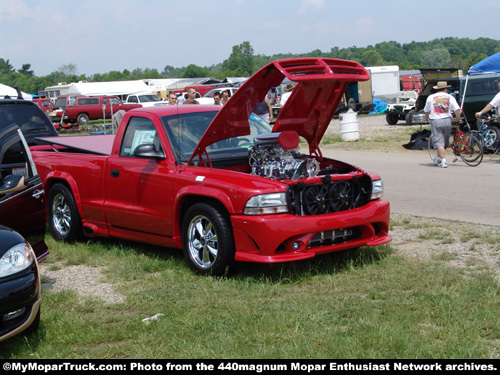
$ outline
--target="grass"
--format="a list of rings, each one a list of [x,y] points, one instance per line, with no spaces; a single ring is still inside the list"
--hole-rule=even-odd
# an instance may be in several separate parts
[[[101,270],[101,281],[112,285],[115,293],[125,296],[124,303],[108,303],[90,293],[83,297],[73,290],[55,292],[49,289],[42,292],[42,316],[40,329],[28,338],[21,335],[0,344],[0,359],[39,358],[266,358],[298,359],[379,358],[437,358],[500,358],[500,286],[491,269],[472,257],[464,267],[451,266],[460,256],[452,251],[435,251],[444,247],[465,244],[473,254],[484,246],[500,252],[499,230],[442,222],[438,225],[428,220],[409,217],[392,217],[391,229],[416,234],[410,239],[434,256],[423,259],[404,257],[395,244],[331,254],[300,262],[270,265],[240,263],[238,272],[225,278],[198,277],[185,264],[180,251],[132,243],[98,239],[69,245],[55,242],[49,235],[47,239],[51,253],[44,266],[53,271],[79,265]],[[323,144],[382,150],[400,147],[414,130],[406,127],[390,127],[390,138],[382,135],[357,142],[342,143],[339,135],[325,136]],[[141,320],[159,314],[163,315],[146,323]],[[44,276],[43,283],[48,286],[51,280]]]
[[[498,313],[500,306],[499,285],[486,270],[467,278],[464,269],[443,266],[441,261],[409,261],[389,245],[321,256],[307,261],[272,265],[240,264],[237,273],[226,278],[199,277],[193,274],[184,263],[180,251],[118,241],[96,240],[69,245],[57,243],[49,237],[50,256],[45,266],[55,269],[72,265],[84,265],[101,269],[104,282],[112,284],[116,292],[127,297],[124,303],[110,304],[96,297],[83,297],[72,291],[52,292],[44,289],[41,326],[37,333],[27,337],[19,336],[0,344],[0,359],[38,358],[314,358],[490,358],[499,356],[500,328]],[[146,323],[141,321],[158,313],[165,315]],[[399,222],[392,225],[412,225]]]

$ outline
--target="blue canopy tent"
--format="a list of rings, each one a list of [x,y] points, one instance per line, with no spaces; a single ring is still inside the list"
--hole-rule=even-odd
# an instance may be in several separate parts
[[[486,58],[477,63],[470,68],[468,72],[465,87],[461,107],[463,110],[463,106],[467,89],[468,79],[470,75],[489,73],[500,73],[500,52],[497,53]]]
[[[469,75],[476,74],[485,73],[489,73],[493,72],[496,73],[500,73],[500,52],[497,53],[486,58],[471,67],[468,72]]]

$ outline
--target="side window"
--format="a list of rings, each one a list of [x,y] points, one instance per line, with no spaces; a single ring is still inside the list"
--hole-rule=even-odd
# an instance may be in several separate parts
[[[138,100],[136,96],[130,96],[127,101],[129,102],[136,103],[138,102]]]
[[[19,131],[6,130],[0,133],[0,184],[2,184],[5,178],[10,175],[17,175],[24,176],[29,180],[36,175],[36,171],[32,169],[28,155],[20,136]],[[10,194],[0,195],[0,203],[4,197],[10,196]]]
[[[128,157],[132,157],[136,148],[141,145],[146,144],[155,144],[157,151],[161,151],[161,146],[157,132],[152,121],[148,119],[139,117],[132,117],[129,122],[125,131],[124,137],[120,151],[120,156]]]
[[[492,79],[491,81],[487,81],[473,82],[470,83],[471,93],[476,94],[496,94],[498,91],[497,84]]]

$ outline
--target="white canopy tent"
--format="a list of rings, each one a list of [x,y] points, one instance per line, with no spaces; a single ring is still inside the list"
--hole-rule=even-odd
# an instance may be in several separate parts
[[[4,99],[7,97],[13,99],[14,99],[18,98],[18,94],[16,89],[6,85],[0,83],[0,99]],[[22,99],[28,100],[32,100],[32,96],[29,94],[25,93],[21,91],[22,97]]]
[[[93,82],[80,82],[68,84],[62,84],[45,88],[47,94],[51,100],[55,100],[56,97],[60,95],[79,95],[92,96],[115,95],[123,98],[131,94],[146,93],[144,92],[151,93],[151,87],[146,84],[143,80],[134,80],[130,81]]]

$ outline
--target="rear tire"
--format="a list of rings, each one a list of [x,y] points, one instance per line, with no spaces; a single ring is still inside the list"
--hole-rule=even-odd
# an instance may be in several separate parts
[[[77,123],[80,125],[85,126],[83,125],[88,125],[89,121],[89,118],[87,114],[83,113],[82,113],[78,115],[77,119]]]
[[[79,239],[83,236],[81,219],[78,211],[74,197],[70,189],[64,184],[56,183],[50,190],[48,197],[48,219],[49,229],[53,237],[57,240],[63,242],[72,242]]]
[[[182,232],[182,240],[184,257],[190,268],[199,274],[204,275],[220,276],[224,275],[229,267],[231,267],[234,261],[235,249],[234,241],[229,219],[220,208],[210,204],[204,203],[197,203],[190,207],[187,211],[183,219]]]

